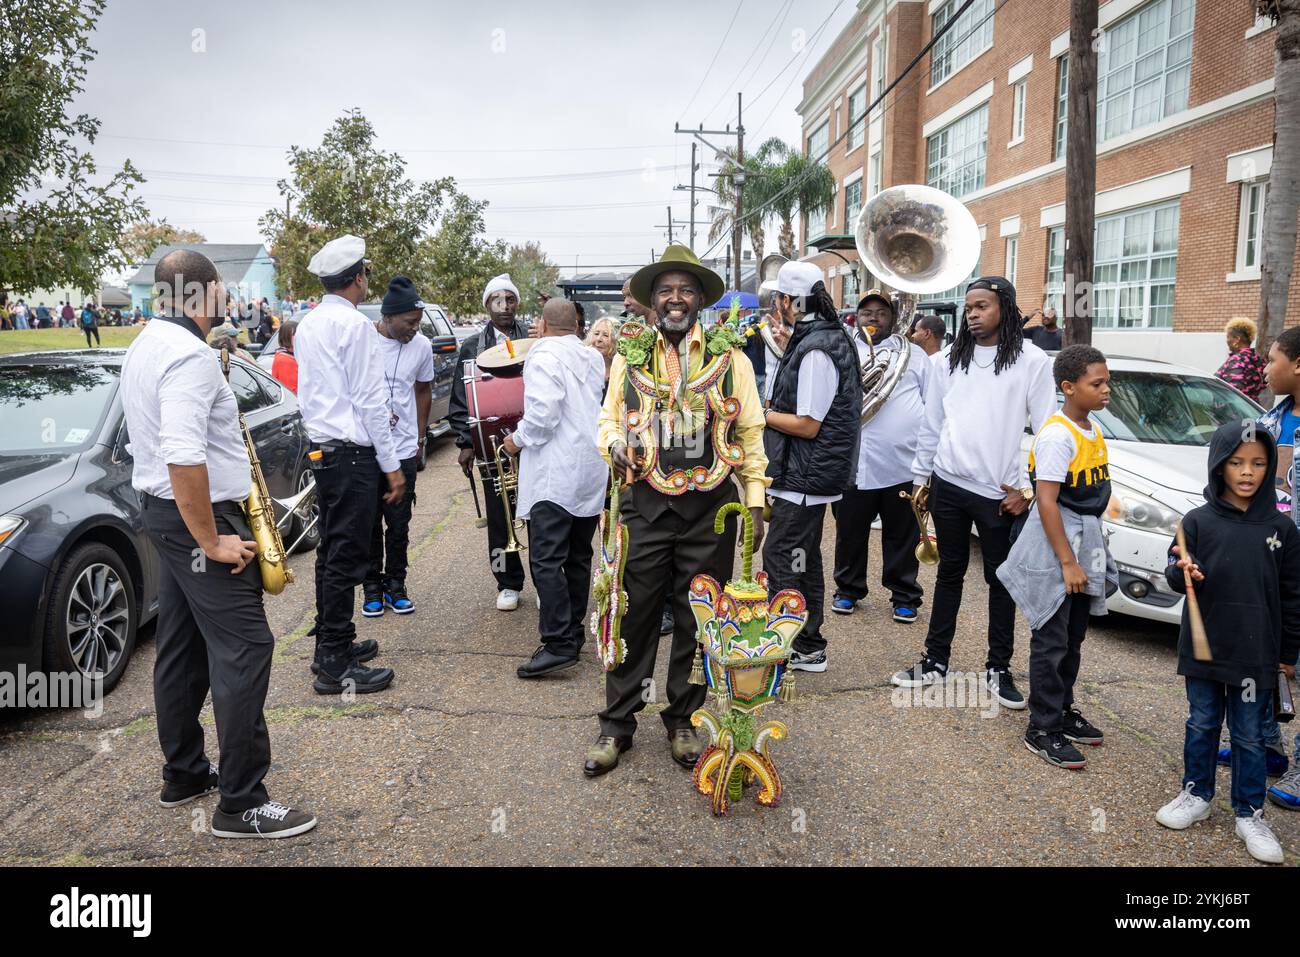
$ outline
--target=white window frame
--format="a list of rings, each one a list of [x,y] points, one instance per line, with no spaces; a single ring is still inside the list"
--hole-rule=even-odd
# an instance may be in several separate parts
[[[988,106],[987,102],[926,137],[926,183],[958,198],[981,189],[986,185],[988,142]],[[938,161],[942,168],[936,177],[936,147],[946,155],[950,148],[949,141],[959,134],[970,139],[970,144],[963,148],[963,153],[974,145],[976,156],[954,167],[946,156]],[[962,188],[959,182],[966,179],[964,171],[977,164],[978,168],[973,184],[969,189]],[[972,135],[971,127],[977,128]]]
[[[1011,138],[1007,145],[1009,149],[1025,141],[1026,106],[1027,96],[1027,81],[1023,79],[1012,85],[1012,121]]]
[[[1267,180],[1260,179],[1240,183],[1240,193],[1236,253],[1236,270],[1225,278],[1229,282],[1255,281],[1260,279],[1265,205],[1267,200]],[[1253,197],[1259,197],[1252,231],[1250,222],[1252,201]],[[1253,247],[1254,262],[1247,261]]]
[[[1005,242],[1005,278],[1009,280],[1014,287],[1016,283],[1016,275],[1018,264],[1018,235],[1007,236]]]
[[[859,176],[855,181],[844,183],[844,208],[845,212],[844,225],[844,231],[847,233],[855,227],[858,215],[864,202],[863,195],[863,179]],[[850,195],[856,189],[858,198],[856,210],[850,210]]]
[[[995,8],[995,0],[975,0],[971,7],[965,11],[951,29],[937,41],[930,51],[930,87],[927,93],[932,92],[971,62],[993,46],[994,18],[991,14]],[[940,30],[960,4],[960,0],[946,0],[931,13],[931,37]],[[978,30],[975,25],[986,19]]]
[[[867,104],[867,86],[865,82],[857,87],[848,97],[848,121],[846,141],[846,153],[851,152],[865,143],[867,134],[867,121],[865,108]],[[859,108],[860,112],[854,115],[854,99],[860,97]]]
[[[807,154],[809,159],[815,161],[824,161],[829,149],[829,119],[818,125],[809,135],[807,139]],[[814,237],[824,235],[827,227],[828,212],[833,214],[833,202],[829,210],[823,210],[815,214],[805,214],[805,241]],[[823,152],[817,153],[817,141],[822,134],[826,137],[825,142],[820,148]]]
[[[1056,110],[1054,130],[1053,160],[1063,160],[1065,156],[1068,132],[1068,54],[1061,56],[1058,62],[1056,81]]]
[[[1106,28],[1098,54],[1097,139],[1099,143],[1151,125],[1169,116],[1186,110],[1188,105],[1195,15],[1195,0],[1151,0]],[[1141,87],[1155,91],[1155,96],[1146,105],[1156,107],[1155,115],[1135,122],[1134,95]],[[1174,8],[1186,5],[1188,16],[1188,29],[1171,38],[1169,34]],[[1144,59],[1159,65],[1146,67],[1150,72],[1139,80],[1136,72]],[[1145,35],[1159,36],[1145,52],[1139,52]],[[1171,62],[1175,47],[1185,45],[1187,55]],[[1116,54],[1128,57],[1118,65],[1110,62]],[[1176,86],[1170,86],[1181,76],[1181,100]],[[1150,28],[1148,35],[1143,33],[1144,25]],[[1170,97],[1175,97],[1175,105],[1170,106]]]
[[[870,157],[868,165],[868,176],[867,199],[873,197],[883,189],[883,150],[877,149]]]

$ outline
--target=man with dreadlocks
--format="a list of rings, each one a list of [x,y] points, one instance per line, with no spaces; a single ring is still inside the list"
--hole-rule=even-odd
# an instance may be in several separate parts
[[[968,561],[972,523],[979,532],[985,579],[989,587],[987,682],[990,691],[1004,707],[1020,710],[1027,706],[1011,675],[1015,604],[995,573],[1008,554],[1013,521],[1029,509],[1033,496],[1020,446],[1027,417],[1034,435],[1057,409],[1051,361],[1041,349],[1024,339],[1014,286],[1004,278],[990,275],[968,285],[963,319],[948,356],[937,364],[913,463],[914,495],[928,496],[939,550],[939,562],[925,650],[917,664],[892,676],[894,686],[917,687],[945,680]]]

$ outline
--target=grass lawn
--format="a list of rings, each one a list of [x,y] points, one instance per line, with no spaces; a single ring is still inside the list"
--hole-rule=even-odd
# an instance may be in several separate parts
[[[75,349],[84,350],[86,346],[84,334],[79,330],[54,328],[39,330],[0,331],[0,354]],[[126,348],[143,327],[102,327],[98,330],[103,348]]]

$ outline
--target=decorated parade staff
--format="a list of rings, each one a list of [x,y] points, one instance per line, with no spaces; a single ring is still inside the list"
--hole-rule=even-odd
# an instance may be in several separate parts
[[[623,325],[600,420],[598,444],[617,476],[636,480],[621,491],[621,512],[628,543],[624,581],[629,604],[620,628],[626,658],[605,676],[606,706],[600,715],[600,735],[585,757],[584,774],[595,777],[616,767],[621,753],[631,747],[637,713],[649,702],[665,597],[672,595],[676,609],[663,719],[676,763],[691,769],[702,750],[690,716],[704,703],[705,687],[690,681],[696,650],[695,621],[690,608],[690,582],[699,573],[723,582],[730,578],[735,548],[734,528],[719,537],[712,528],[715,515],[724,503],[738,501],[738,483],[761,538],[766,462],[762,446],[762,413],[752,367],[741,350],[743,339],[730,323],[720,323],[706,334],[697,322],[700,309],[722,296],[724,282],[683,245],[669,245],[659,262],[642,268],[630,279],[630,293],[640,305],[654,310],[659,324],[654,330],[632,321]]]
[[[465,375],[480,353],[507,340],[521,340],[529,337],[528,324],[516,319],[520,295],[508,274],[500,274],[487,284],[481,299],[491,318],[480,334],[468,338],[462,343],[453,377],[448,417],[459,452],[458,462],[465,475],[473,479],[474,451],[470,431]],[[506,550],[509,542],[509,523],[499,496],[489,493],[484,496],[484,507],[487,520],[489,561],[498,587],[496,607],[503,611],[516,610],[524,580],[523,565],[517,553]],[[490,480],[485,476],[485,492],[490,488]]]
[[[834,613],[852,614],[858,602],[868,594],[867,571],[870,528],[878,516],[881,522],[882,584],[889,592],[895,622],[915,623],[923,594],[917,578],[919,565],[915,550],[919,529],[909,501],[912,483],[912,463],[934,369],[921,345],[908,341],[910,356],[906,371],[878,413],[861,429],[854,479],[839,502],[832,506],[836,521]],[[857,328],[853,337],[860,364],[866,363],[894,332],[897,317],[893,302],[878,290],[871,290],[857,303]]]

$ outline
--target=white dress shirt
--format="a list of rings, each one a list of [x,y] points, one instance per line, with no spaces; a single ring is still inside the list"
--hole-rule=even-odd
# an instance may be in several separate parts
[[[157,318],[146,326],[128,348],[121,372],[122,403],[129,435],[127,450],[133,457],[132,485],[139,491],[161,498],[175,499],[167,466],[207,465],[211,502],[243,501],[251,489],[251,467],[239,425],[237,402],[221,371],[219,354],[185,327]]]
[[[914,343],[908,343],[909,353],[908,368],[890,396],[873,418],[861,430],[855,485],[860,490],[883,489],[910,482],[917,439],[925,414],[925,404],[936,368],[922,348]],[[854,334],[853,339],[858,351],[859,365],[866,363],[872,354],[861,334]],[[877,352],[890,351],[878,345]]]
[[[379,335],[379,348],[384,369],[385,389],[390,411],[397,418],[391,429],[398,458],[404,460],[414,457],[418,451],[418,413],[414,384],[432,382],[435,376],[435,366],[432,354],[432,342],[418,332],[410,342],[403,344],[398,340]]]
[[[390,413],[378,335],[371,322],[346,299],[329,293],[300,322],[294,338],[294,352],[299,364],[299,407],[309,437],[313,442],[344,441],[374,448],[380,469],[388,473],[400,467],[390,423]]]
[[[813,418],[822,423],[828,413],[838,389],[838,371],[828,353],[818,349],[805,354],[799,368],[795,414]],[[768,492],[773,496],[796,504],[811,506],[835,502],[842,498],[842,494],[826,495],[812,495],[771,487]]]
[[[546,500],[576,517],[593,517],[602,510],[609,472],[596,444],[605,378],[604,360],[597,351],[584,345],[575,335],[547,336],[530,349],[524,365],[524,416],[512,437],[521,448],[517,516],[527,519],[533,505]]]

